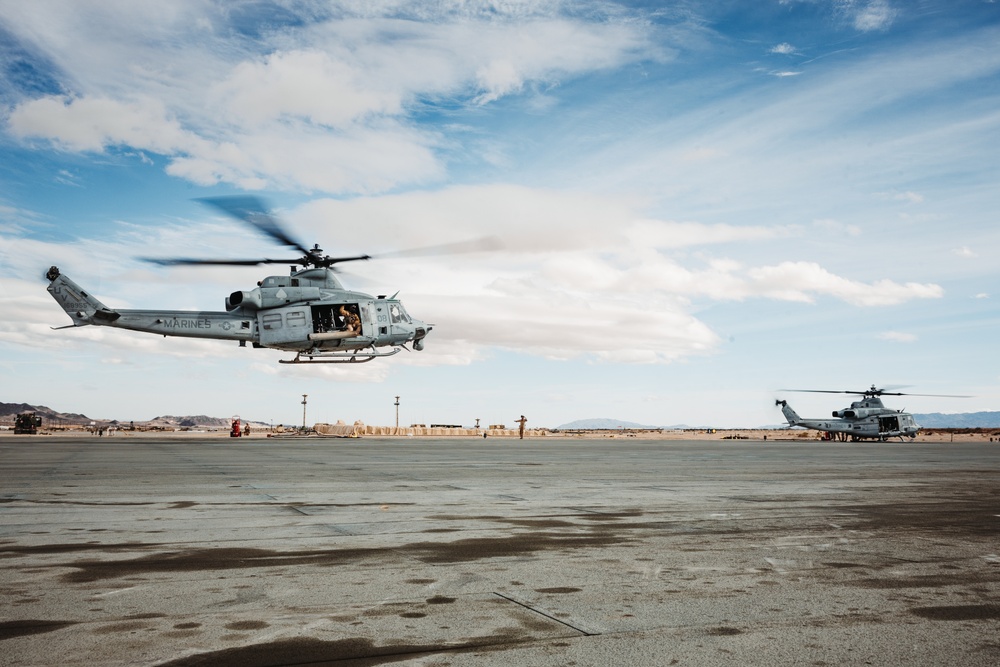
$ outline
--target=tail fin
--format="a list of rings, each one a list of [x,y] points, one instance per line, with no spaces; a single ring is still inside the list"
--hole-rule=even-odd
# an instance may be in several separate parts
[[[54,266],[46,272],[46,277],[51,281],[47,290],[73,321],[73,326],[84,326],[90,324],[110,324],[119,318],[120,314],[106,306],[97,299],[90,295],[72,280],[61,274],[58,268]]]
[[[787,403],[787,401],[781,400],[776,400],[775,404],[781,406],[782,412],[790,426],[794,426],[801,422],[801,418]]]

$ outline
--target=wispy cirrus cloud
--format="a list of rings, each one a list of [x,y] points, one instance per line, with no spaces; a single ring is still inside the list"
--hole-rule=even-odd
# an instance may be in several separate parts
[[[967,246],[960,246],[962,247],[952,248],[952,254],[962,258],[970,259],[975,258],[979,256],[974,250]]]
[[[909,343],[917,341],[918,337],[914,334],[895,331],[887,331],[879,334],[878,339],[886,341],[904,343]]]
[[[880,30],[887,30],[892,24],[897,14],[897,10],[890,4],[889,0],[838,0],[842,10],[851,17],[855,28],[860,31],[865,32]]]

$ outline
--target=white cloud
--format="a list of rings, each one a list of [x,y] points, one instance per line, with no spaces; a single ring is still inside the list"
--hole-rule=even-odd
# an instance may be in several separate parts
[[[317,125],[345,129],[358,121],[373,116],[399,116],[402,112],[404,90],[387,86],[385,90],[379,90],[380,81],[372,81],[357,64],[338,60],[331,54],[314,49],[270,53],[261,60],[250,60],[237,63],[227,78],[215,86],[210,94],[213,104],[227,108],[230,121],[248,129],[285,118],[299,118]]]
[[[967,246],[963,246],[952,249],[952,254],[956,255],[956,256],[969,259],[978,257],[978,253],[977,253]]]
[[[23,100],[10,111],[8,129],[17,138],[49,141],[66,150],[98,152],[123,145],[169,157],[168,173],[205,186],[224,181],[250,190],[266,187],[339,193],[369,193],[434,182],[444,177],[444,161],[436,153],[439,136],[408,121],[413,108],[438,100],[471,107],[523,92],[528,83],[546,83],[664,55],[648,38],[648,27],[640,22],[579,20],[562,16],[560,4],[518,9],[514,5],[476,11],[443,3],[424,8],[339,6],[336,19],[317,19],[304,9],[300,26],[260,34],[256,53],[243,50],[249,43],[226,39],[232,28],[212,4],[189,1],[171,10],[144,10],[129,3],[119,12],[73,2],[56,10],[45,1],[7,10],[7,19],[16,34],[50,59],[72,93]],[[400,13],[415,12],[419,20],[400,20]],[[192,33],[193,23],[210,27]]]
[[[879,339],[888,341],[906,343],[914,342],[918,339],[916,335],[908,333],[893,331],[886,331],[878,335]]]
[[[885,200],[906,202],[916,204],[922,203],[924,200],[924,196],[919,193],[911,191],[897,192],[899,191],[894,191],[890,192],[882,192],[876,193],[876,197]]]
[[[126,101],[115,100],[104,97],[75,98],[60,96],[48,96],[22,103],[9,114],[8,127],[15,136],[23,138],[45,138],[68,150],[79,151],[100,151],[109,146],[127,145],[166,154],[188,149],[201,142],[196,136],[183,130],[176,121],[168,118],[166,109],[160,101],[145,96]]]
[[[786,55],[795,53],[795,48],[789,43],[785,42],[776,45],[770,49],[770,53]]]
[[[651,220],[636,220],[628,225],[623,234],[637,244],[663,249],[683,247],[764,240],[796,235],[800,232],[795,227],[781,226],[742,226],[723,224],[712,224]]]
[[[891,25],[897,13],[887,0],[870,0],[866,1],[852,0],[841,0],[843,6],[853,17],[853,24],[856,29],[863,32],[868,32],[878,30],[887,30]]]
[[[815,263],[786,261],[778,265],[752,269],[749,274],[755,293],[783,300],[812,302],[817,294],[831,296],[858,306],[882,306],[900,304],[912,299],[939,298],[943,296],[943,288],[934,284],[908,283],[900,284],[890,280],[880,280],[870,283],[855,281],[832,274]]]
[[[831,219],[819,219],[812,222],[813,226],[818,229],[830,234],[841,236],[856,237],[862,235],[862,230],[858,225],[850,224],[845,224],[837,220]]]
[[[809,303],[826,296],[857,306],[886,305],[942,296],[941,287],[930,284],[851,280],[811,262],[765,263],[734,259],[719,251],[772,242],[796,232],[795,228],[721,225],[637,219],[629,203],[585,194],[505,186],[455,187],[440,191],[347,200],[317,200],[287,213],[287,226],[307,245],[319,240],[333,254],[373,253],[460,241],[498,230],[506,246],[502,251],[466,255],[397,259],[352,265],[344,285],[372,293],[399,293],[412,316],[436,325],[427,343],[431,353],[406,355],[399,363],[421,365],[464,364],[489,354],[490,349],[509,349],[551,358],[636,363],[666,363],[714,351],[722,340],[697,314],[698,306],[713,302],[764,299]],[[233,234],[236,222],[195,222],[197,232],[185,226],[140,228],[121,223],[112,241],[57,245],[15,237],[4,238],[0,292],[22,296],[4,306],[11,319],[0,330],[1,339],[17,344],[44,347],[85,340],[114,356],[119,347],[145,355],[186,355],[240,359],[245,350],[213,341],[164,340],[142,334],[90,327],[55,333],[47,329],[68,321],[44,291],[44,279],[24,279],[53,263],[111,307],[217,310],[230,291],[247,288],[275,268],[153,268],[134,260],[156,246],[166,255],[198,255],[184,249],[195,232],[211,256],[273,256],[266,241],[253,234]],[[368,382],[374,377],[370,371],[336,371],[333,376]],[[365,234],[343,234],[343,230],[360,228]]]

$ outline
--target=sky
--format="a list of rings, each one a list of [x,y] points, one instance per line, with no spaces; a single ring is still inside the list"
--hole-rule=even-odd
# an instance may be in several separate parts
[[[607,418],[655,426],[754,427],[782,423],[775,399],[786,398],[802,416],[824,417],[852,397],[789,393],[787,389],[863,390],[872,385],[923,394],[960,394],[971,398],[897,397],[885,403],[919,413],[1000,410],[1000,280],[1000,3],[983,0],[811,0],[633,2],[538,0],[168,2],[0,1],[0,398],[103,419],[146,420],[162,415],[204,415],[298,424],[307,394],[307,421],[394,425],[399,397],[399,423],[507,424],[525,414],[528,427],[556,427],[580,419]],[[424,349],[356,365],[282,365],[291,354],[223,342],[162,337],[95,326],[55,330],[71,322],[45,290],[51,264],[113,308],[223,310],[226,295],[286,270],[279,267],[162,267],[140,257],[264,258],[281,252],[271,240],[195,200],[241,193],[262,197],[298,240],[336,254],[381,253],[495,235],[502,245],[488,252],[355,263],[340,280],[360,292],[399,295],[411,316],[435,324]]]

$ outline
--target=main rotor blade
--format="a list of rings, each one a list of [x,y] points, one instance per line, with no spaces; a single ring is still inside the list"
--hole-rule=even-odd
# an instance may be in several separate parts
[[[325,266],[331,266],[338,263],[353,261],[370,260],[373,256],[365,254],[363,255],[344,257],[328,257],[323,258],[322,263]]]
[[[234,196],[199,198],[198,201],[214,207],[231,216],[247,223],[286,246],[294,248],[305,255],[309,255],[310,251],[298,241],[292,237],[271,213],[265,203],[258,197],[247,195],[245,196]]]
[[[870,394],[875,395],[915,395],[913,394],[904,394],[887,392],[880,389],[860,391],[834,390],[813,390],[791,389],[781,389],[777,391],[786,391],[804,393],[823,393],[838,394],[861,395],[866,395]]]
[[[863,394],[868,392],[838,391],[840,390],[812,390],[790,389],[780,389],[777,391],[784,391],[806,393],[813,393],[852,394]]]
[[[499,238],[495,236],[486,236],[466,241],[407,249],[378,254],[370,256],[377,259],[388,258],[429,256],[492,251],[502,249],[503,245]]]
[[[164,266],[187,265],[217,265],[250,266],[265,264],[302,264],[302,258],[292,259],[269,259],[265,258],[261,259],[235,260],[226,259],[218,260],[186,258],[138,258],[143,261]]]
[[[946,395],[928,394],[906,393],[886,393],[882,395],[914,396],[925,397],[937,397],[960,398],[971,398],[975,396],[970,395]]]
[[[781,389],[777,391],[784,391],[806,393],[822,393],[839,394],[862,395],[893,396],[908,396],[933,397],[970,398],[973,396],[965,395],[943,395],[891,392],[879,390],[853,391],[827,390],[812,390],[790,389]]]

